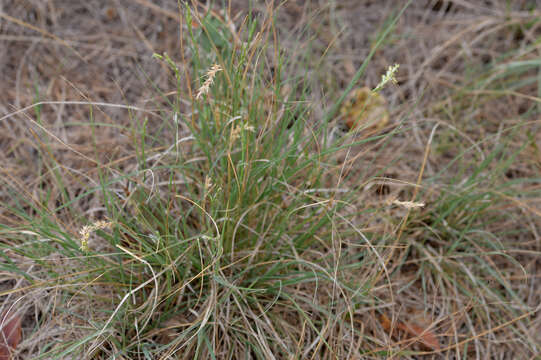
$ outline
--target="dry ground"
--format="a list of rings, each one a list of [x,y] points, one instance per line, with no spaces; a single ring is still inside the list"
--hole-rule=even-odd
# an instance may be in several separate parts
[[[541,135],[539,117],[541,30],[541,7],[537,1],[472,0],[438,1],[416,0],[409,6],[386,41],[374,55],[360,82],[374,88],[387,67],[399,62],[398,84],[383,89],[392,113],[387,133],[401,125],[406,129],[383,144],[359,148],[348,154],[343,183],[352,187],[363,185],[367,194],[357,202],[358,209],[379,208],[371,215],[355,213],[350,219],[368,232],[390,234],[398,227],[404,245],[384,254],[392,280],[392,291],[382,281],[372,293],[385,303],[356,313],[354,322],[370,340],[370,346],[360,341],[347,339],[368,352],[366,358],[377,358],[379,349],[409,337],[399,327],[415,314],[431,325],[442,350],[434,354],[408,356],[432,358],[534,359],[541,351],[540,277],[541,225]],[[159,128],[161,119],[153,115],[168,110],[157,88],[168,94],[176,89],[168,67],[151,56],[164,53],[180,60],[179,13],[177,1],[171,0],[5,0],[0,3],[0,197],[0,223],[12,229],[26,222],[11,212],[13,190],[32,199],[46,193],[44,206],[53,210],[61,205],[62,192],[41,174],[48,165],[38,159],[38,154],[49,153],[63,168],[60,177],[71,198],[100,181],[96,162],[112,164],[119,171],[129,172],[137,168],[133,137],[128,130],[147,119],[149,129]],[[311,121],[320,121],[368,55],[377,35],[390,15],[396,13],[405,2],[356,0],[325,1],[289,0],[278,11],[277,32],[285,52],[295,59],[297,53],[312,52],[311,61],[300,64],[310,91]],[[4,308],[15,303],[25,312],[20,358],[31,358],[45,342],[65,336],[72,339],[79,333],[69,330],[72,319],[67,312],[54,310],[53,294],[30,287],[31,279],[0,271],[0,292]],[[99,196],[88,196],[53,215],[68,233],[76,234],[84,219],[100,219],[106,211]],[[424,210],[412,211],[381,205],[393,197],[409,201],[422,168]],[[248,1],[232,0],[228,10],[234,24],[240,24],[249,7]],[[465,238],[478,252],[474,259],[468,251],[450,250],[446,242],[462,243],[456,238]],[[36,265],[12,251],[8,255],[28,271]],[[311,353],[320,358],[347,357],[348,350],[334,353]],[[266,8],[263,1],[255,1],[252,8],[263,17]],[[353,243],[344,235],[343,251],[355,251]],[[477,286],[455,277],[455,273],[469,274]],[[500,297],[483,297],[487,289],[498,289]],[[298,37],[310,42],[310,48],[296,47]],[[89,128],[79,125],[90,121],[109,125]],[[87,106],[79,102],[108,103],[116,106]],[[502,161],[478,168],[493,156]],[[475,172],[487,179],[468,183]],[[129,117],[122,104],[147,111],[134,110]],[[405,216],[409,217],[408,227],[399,227]],[[37,102],[47,102],[39,107],[25,108]],[[423,158],[428,144],[432,145],[427,159]],[[338,337],[329,346],[341,347]],[[384,313],[394,325],[386,324],[382,317]],[[433,276],[419,276],[420,272],[437,273]],[[335,181],[330,167],[328,182]],[[399,335],[388,334],[393,326]],[[481,268],[490,268],[489,272],[475,272]]]

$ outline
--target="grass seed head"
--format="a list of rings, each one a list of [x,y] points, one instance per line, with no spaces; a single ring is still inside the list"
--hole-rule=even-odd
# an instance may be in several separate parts
[[[88,240],[90,236],[91,233],[97,230],[108,228],[112,227],[112,222],[108,222],[100,220],[99,220],[90,225],[87,225],[83,226],[79,232],[81,236],[80,240],[81,244],[80,249],[85,252],[89,251],[88,244]]]
[[[211,85],[213,84],[214,78],[217,72],[222,71],[221,65],[215,64],[207,71],[206,77],[207,75],[207,78],[201,87],[200,87],[196,96],[196,100],[198,100],[203,96],[201,95],[207,94],[209,90]]]

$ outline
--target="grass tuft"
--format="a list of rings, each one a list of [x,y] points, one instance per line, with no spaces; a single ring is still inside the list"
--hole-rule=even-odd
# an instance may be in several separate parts
[[[322,358],[326,359],[387,358],[487,357],[493,354],[517,354],[519,348],[532,357],[539,352],[539,294],[536,290],[540,192],[537,105],[532,103],[524,114],[499,125],[491,109],[539,82],[530,76],[539,63],[525,58],[537,51],[537,46],[510,49],[494,62],[463,70],[459,83],[442,96],[420,93],[400,107],[395,98],[390,102],[391,124],[369,134],[360,127],[335,137],[341,105],[363,76],[379,78],[381,74],[365,74],[372,60],[406,35],[392,33],[412,2],[407,2],[384,23],[367,54],[341,86],[328,79],[335,39],[328,39],[309,15],[296,40],[282,34],[279,22],[284,10],[305,16],[295,5],[265,6],[262,12],[250,11],[242,18],[200,6],[180,5],[180,47],[176,53],[156,51],[152,59],[169,77],[161,83],[150,73],[140,72],[153,95],[144,108],[93,101],[48,102],[37,88],[32,105],[0,118],[0,122],[21,116],[28,124],[22,141],[35,153],[31,164],[2,172],[0,270],[12,287],[0,290],[5,305],[21,304],[27,323],[18,354],[36,359],[159,359]],[[411,84],[405,85],[403,66],[385,64],[381,80],[370,93],[387,96],[419,81],[420,73],[410,74]],[[88,105],[87,121],[67,123],[59,129],[47,116],[47,107]],[[330,18],[328,27],[335,27],[341,5],[318,8],[317,16]],[[533,19],[502,20],[505,28],[531,29]],[[78,129],[82,142],[70,141],[63,131],[70,127]],[[103,114],[112,109],[123,112],[119,123]],[[494,19],[481,25],[495,27],[487,32],[502,30]],[[27,150],[14,146],[23,162]],[[329,40],[321,50],[320,39]]]

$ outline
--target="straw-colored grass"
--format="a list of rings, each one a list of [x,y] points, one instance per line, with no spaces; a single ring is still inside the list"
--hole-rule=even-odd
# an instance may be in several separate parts
[[[13,351],[14,358],[33,359],[409,359],[470,358],[531,359],[539,355],[541,344],[539,272],[541,217],[541,135],[539,117],[539,10],[528,2],[487,1],[370,2],[350,1],[223,2],[225,6],[139,0],[132,2],[42,2],[11,2],[0,9],[0,38],[6,51],[0,59],[4,78],[0,120],[0,275],[1,310],[22,316],[22,340]],[[341,108],[352,90],[366,86],[385,101],[389,116],[383,127],[369,132],[360,125],[344,132]]]

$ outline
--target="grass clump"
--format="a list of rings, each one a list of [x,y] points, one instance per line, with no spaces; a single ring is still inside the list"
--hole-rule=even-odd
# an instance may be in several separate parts
[[[96,120],[104,105],[91,104],[87,123],[69,123],[87,135],[86,148],[71,145],[57,136],[43,118],[39,92],[31,115],[26,114],[38,160],[32,165],[34,181],[24,184],[8,173],[1,176],[4,181],[2,211],[2,267],[14,288],[0,291],[7,304],[21,303],[34,314],[25,335],[47,333],[45,337],[33,336],[20,352],[33,358],[156,359],[181,358],[405,358],[451,356],[462,358],[492,354],[494,347],[512,354],[517,343],[533,355],[541,341],[529,328],[535,328],[536,294],[523,284],[536,276],[532,258],[540,253],[531,236],[536,231],[515,226],[522,211],[527,214],[534,230],[539,223],[533,203],[539,197],[538,178],[515,169],[526,152],[535,149],[534,134],[524,143],[521,130],[531,125],[525,118],[488,135],[468,121],[475,106],[492,102],[502,88],[532,85],[521,78],[533,64],[516,60],[505,75],[500,65],[489,66],[449,96],[426,105],[418,98],[383,130],[367,136],[354,129],[340,138],[331,137],[341,105],[360,78],[405,9],[386,23],[368,55],[340,94],[318,99],[310,77],[315,72],[325,73],[328,48],[314,61],[312,38],[295,44],[294,58],[282,48],[275,9],[269,5],[265,13],[235,22],[213,11],[198,13],[198,7],[181,6],[180,52],[154,54],[154,60],[169,73],[168,87],[143,74],[157,95],[150,102],[151,111],[129,106],[126,123]],[[383,96],[385,83],[402,83],[396,64],[372,88]],[[123,149],[118,152],[104,140],[103,129],[113,130]],[[413,112],[438,120],[414,121]],[[508,340],[496,345],[498,337]]]
[[[266,358],[350,352],[355,339],[350,300],[366,301],[365,280],[357,283],[341,274],[342,267],[357,268],[363,265],[358,260],[345,262],[331,250],[339,245],[334,238],[338,212],[347,205],[336,196],[337,190],[329,187],[323,153],[336,151],[322,146],[325,135],[322,125],[311,122],[308,103],[296,100],[297,83],[291,83],[286,74],[287,60],[278,50],[280,45],[269,38],[275,30],[272,12],[257,21],[248,17],[237,34],[231,33],[224,20],[210,13],[194,15],[185,7],[184,59],[175,59],[167,54],[154,56],[169,68],[178,90],[159,99],[160,116],[140,119],[133,115],[131,134],[137,164],[126,172],[111,162],[96,161],[98,182],[73,196],[63,183],[63,176],[73,176],[73,171],[56,162],[51,153],[43,153],[46,170],[40,175],[57,194],[40,192],[46,198],[12,194],[17,202],[10,210],[18,227],[4,227],[3,232],[11,237],[9,250],[37,265],[24,269],[12,262],[5,267],[25,277],[32,288],[50,287],[55,295],[49,306],[55,310],[54,316],[72,324],[68,335],[60,343],[52,339],[41,345],[38,358],[63,358],[69,354],[89,358],[166,358],[180,355],[187,358]],[[94,219],[76,213],[73,205],[95,195],[103,204]],[[348,332],[352,343],[336,349],[328,334]],[[51,196],[55,198],[55,206],[44,205]],[[306,97],[307,88],[300,88],[300,97]],[[101,126],[91,122],[92,132]]]

